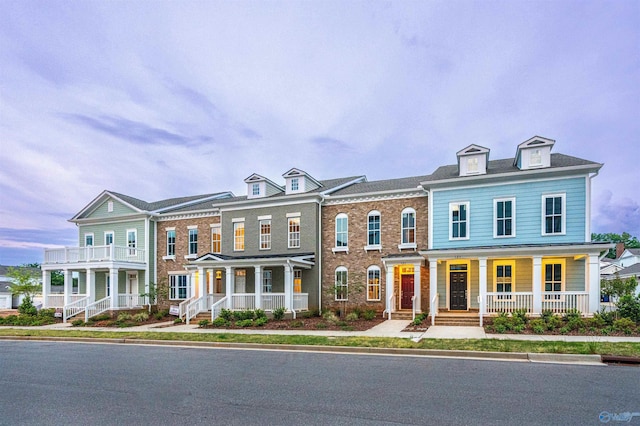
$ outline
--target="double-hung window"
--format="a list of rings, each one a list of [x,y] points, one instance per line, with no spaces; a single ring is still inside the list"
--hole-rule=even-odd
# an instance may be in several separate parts
[[[373,211],[368,214],[367,227],[367,245],[370,247],[379,247],[381,244],[381,237],[380,233],[381,227],[381,216],[379,211]]]
[[[131,230],[127,230],[127,245],[129,249],[129,256],[136,256],[137,254],[137,249],[136,251],[137,243],[137,230],[133,229],[129,229]]]
[[[294,269],[294,293],[301,293],[302,291],[302,270],[300,269]]]
[[[416,211],[412,208],[406,208],[402,211],[401,218],[401,247],[406,246],[415,247],[416,241]]]
[[[299,189],[299,178],[292,178],[291,181],[291,191],[298,191]]]
[[[253,183],[252,186],[252,194],[253,196],[257,196],[260,195],[260,184],[258,183]]]
[[[564,262],[560,261],[550,261],[546,262],[543,262],[544,280],[544,300],[560,300],[564,284]]]
[[[469,239],[469,202],[459,202],[457,203],[450,203],[450,239]]]
[[[272,291],[272,270],[266,269],[262,271],[262,289],[263,293],[271,293]]]
[[[187,299],[189,291],[188,290],[188,275],[170,275],[170,299]]]
[[[197,228],[190,228],[192,229],[188,229],[189,233],[189,239],[188,254],[191,255],[197,255],[198,247],[198,232]]]
[[[555,194],[551,195],[546,195],[542,197],[543,220],[543,235],[561,235],[565,233],[565,194]]]
[[[212,253],[217,254],[221,253],[221,227],[219,224],[211,227]]]
[[[348,300],[348,272],[347,268],[341,266],[336,269],[335,274],[335,301],[344,301]]]
[[[335,249],[340,250],[346,250],[348,247],[348,217],[345,213],[341,213],[336,216],[335,227]]]
[[[93,246],[94,244],[94,234],[92,233],[88,233],[86,234],[85,235],[85,247]]]
[[[263,218],[259,220],[260,244],[259,250],[266,250],[271,249],[271,221],[270,217],[268,218]]]
[[[105,245],[110,246],[108,245],[112,245],[114,242],[114,232],[112,231],[106,231],[104,234]]]
[[[380,268],[377,266],[370,266],[367,271],[367,301],[379,301],[381,297],[380,292]]]
[[[234,236],[234,251],[244,251],[245,245],[245,235],[244,222],[244,218],[241,220],[237,220],[233,222]]]
[[[172,230],[167,230],[167,243],[166,256],[175,256],[175,255],[176,234],[175,229],[170,229]]]
[[[495,287],[495,292],[498,293],[497,300],[511,300],[511,294],[514,290],[515,265],[514,262],[500,262],[496,261],[494,264],[494,269],[495,273],[494,277]]]
[[[498,238],[505,237],[515,237],[515,198],[506,198],[504,199],[494,199],[494,237]]]
[[[300,218],[299,214],[288,214],[288,248],[300,248],[301,244],[300,233]]]

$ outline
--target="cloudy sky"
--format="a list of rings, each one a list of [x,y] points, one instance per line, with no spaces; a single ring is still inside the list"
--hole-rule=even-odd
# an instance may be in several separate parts
[[[593,187],[593,231],[640,234],[639,180],[640,90],[640,1],[631,1],[183,1],[0,1],[0,264],[10,265],[42,260],[43,248],[77,244],[77,230],[68,220],[106,188],[148,201],[227,190],[245,193],[243,179],[255,172],[279,182],[291,166],[303,169],[318,179],[364,174],[371,180],[426,174],[455,161],[455,152],[473,142],[491,148],[491,159],[514,157],[516,145],[535,135],[556,139],[554,151],[605,163]]]

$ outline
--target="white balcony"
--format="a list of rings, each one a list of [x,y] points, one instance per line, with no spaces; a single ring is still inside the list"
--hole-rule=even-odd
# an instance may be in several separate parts
[[[145,251],[142,249],[123,246],[107,245],[103,246],[73,247],[68,247],[57,249],[45,249],[43,265],[64,264],[78,264],[92,262],[105,262],[112,261],[138,263],[145,263]]]

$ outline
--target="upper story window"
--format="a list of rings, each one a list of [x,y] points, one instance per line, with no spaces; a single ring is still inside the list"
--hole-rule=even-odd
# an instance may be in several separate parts
[[[381,246],[381,237],[380,233],[381,227],[381,219],[380,212],[376,211],[372,211],[368,214],[367,223],[367,242],[368,246]]]
[[[461,203],[450,203],[450,239],[469,239],[469,202],[463,202]]]
[[[243,251],[245,247],[245,236],[244,221],[238,221],[233,223],[234,235],[234,251]]]
[[[503,199],[494,199],[494,237],[511,237],[515,236],[515,198],[507,198]]]
[[[258,183],[253,183],[252,186],[252,195],[255,196],[260,195],[260,184]]]
[[[530,162],[530,166],[541,166],[542,164],[542,150],[540,149],[534,149],[532,150],[531,150],[529,158]]]
[[[292,178],[291,181],[291,191],[298,191],[299,189],[299,178]]]
[[[348,300],[348,272],[347,268],[341,266],[336,269],[335,274],[335,301],[344,301]]]
[[[110,245],[114,243],[114,232],[112,231],[106,231],[104,235],[105,245]]]
[[[298,248],[301,246],[300,227],[300,215],[288,217],[288,248]]]
[[[197,255],[198,247],[198,230],[194,228],[192,228],[188,230],[189,239],[188,252],[189,255]]]
[[[264,250],[271,249],[271,219],[259,219],[260,239],[260,250]]]
[[[85,236],[85,245],[86,247],[95,245],[94,244],[94,234],[92,233],[86,233]]]
[[[342,250],[346,250],[348,247],[348,217],[346,213],[341,213],[336,216],[335,223],[335,251]]]
[[[133,229],[129,229],[131,230],[127,230],[127,245],[129,248],[129,255],[134,257],[137,253],[136,249],[137,245],[137,230]]]
[[[175,256],[176,233],[173,229],[171,230],[167,230],[167,242],[166,255],[169,256]]]
[[[551,195],[546,195],[542,197],[543,221],[543,235],[565,234],[565,194],[553,194]]]
[[[216,225],[211,228],[212,253],[217,254],[221,253],[221,227],[220,225]]]
[[[367,301],[378,301],[381,299],[381,295],[380,288],[381,288],[380,281],[381,272],[379,266],[370,266],[367,271]]]
[[[401,220],[401,246],[411,246],[415,247],[416,241],[416,211],[412,208],[406,208],[402,211]]]
[[[478,173],[479,168],[478,170],[479,161],[478,157],[469,157],[471,158],[467,158],[467,173],[471,174]]]

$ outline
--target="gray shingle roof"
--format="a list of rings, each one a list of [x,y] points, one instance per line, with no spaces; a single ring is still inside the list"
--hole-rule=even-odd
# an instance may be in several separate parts
[[[640,255],[640,248],[628,248],[625,250],[627,250],[632,254],[638,256],[636,255]]]
[[[588,165],[596,167],[601,165],[598,163],[558,153],[551,154],[551,166],[542,170],[547,170],[557,168]],[[487,175],[497,175],[507,173],[513,173],[521,171],[517,167],[513,165],[515,159],[511,158],[509,159],[489,160],[487,167]],[[458,164],[452,165],[442,166],[435,170],[432,175],[425,177],[422,182],[436,181],[441,180],[457,178],[463,179],[467,177],[459,177]]]
[[[209,194],[181,197],[173,198],[152,202],[148,202],[123,194],[112,191],[108,191],[122,200],[139,209],[145,211],[154,211],[171,207],[171,206],[175,206],[205,198],[210,198],[222,194],[222,192]]]
[[[350,195],[381,192],[408,189],[417,189],[418,185],[429,176],[418,176],[402,178],[382,180],[358,183],[355,184],[342,189],[331,194],[333,196]]]
[[[634,275],[640,275],[640,263],[636,263],[636,264],[630,266],[626,268],[622,269],[617,272],[617,274],[621,276]]]

